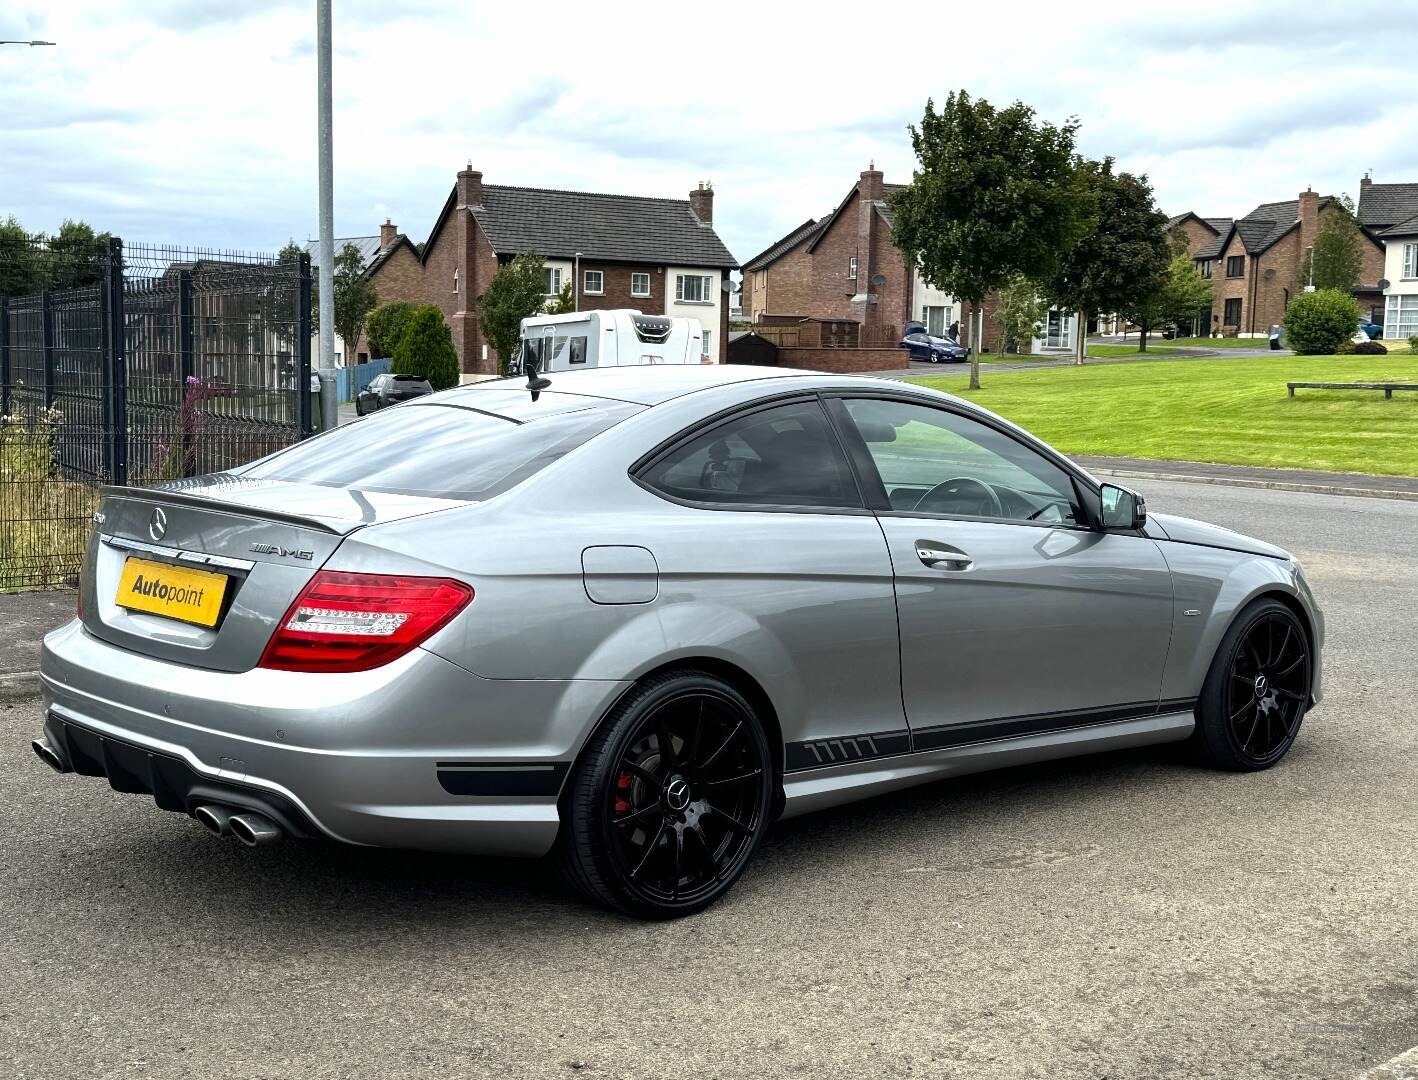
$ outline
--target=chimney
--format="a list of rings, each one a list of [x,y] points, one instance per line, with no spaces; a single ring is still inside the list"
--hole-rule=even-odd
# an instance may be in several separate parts
[[[1308,188],[1298,196],[1298,217],[1300,224],[1300,244],[1303,259],[1307,250],[1314,242],[1318,228],[1318,211],[1319,195]]]
[[[858,189],[858,221],[856,259],[857,275],[854,285],[855,295],[868,296],[875,291],[871,280],[876,270],[874,261],[872,239],[877,220],[876,203],[883,198],[883,173],[875,169],[874,161],[860,174]],[[880,309],[868,301],[863,304],[862,322],[875,322]]]
[[[459,171],[457,175],[458,197],[457,201],[459,206],[478,207],[482,206],[482,172],[473,169],[470,160],[464,169]]]
[[[1361,192],[1372,184],[1371,175],[1371,170],[1367,170],[1361,179],[1360,184]]]
[[[714,195],[712,184],[701,181],[696,189],[689,192],[689,202],[692,213],[704,224],[713,224],[713,201]]]
[[[386,221],[380,226],[380,250],[386,249],[396,240],[398,233],[397,228],[392,224],[390,219],[386,218]]]

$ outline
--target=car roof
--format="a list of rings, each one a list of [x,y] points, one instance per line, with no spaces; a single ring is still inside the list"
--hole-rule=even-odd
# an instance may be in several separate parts
[[[701,364],[697,365],[643,365],[594,368],[571,372],[553,371],[543,375],[552,382],[547,392],[593,398],[610,398],[651,407],[695,392],[752,381],[783,380],[811,381],[812,385],[845,387],[882,384],[882,380],[860,376],[834,375],[802,369],[740,365]],[[480,382],[459,387],[439,395],[449,401],[478,408],[476,394],[489,391],[525,390],[525,380],[518,377]]]

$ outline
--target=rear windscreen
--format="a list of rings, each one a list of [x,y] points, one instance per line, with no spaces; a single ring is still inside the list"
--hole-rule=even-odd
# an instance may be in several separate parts
[[[525,423],[446,404],[405,404],[297,444],[240,470],[242,477],[275,480],[450,499],[485,500],[507,490],[611,426],[642,410],[643,406],[618,401],[588,400],[584,408],[544,415]]]

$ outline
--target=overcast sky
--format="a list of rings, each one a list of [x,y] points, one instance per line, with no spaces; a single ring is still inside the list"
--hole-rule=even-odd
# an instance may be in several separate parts
[[[1410,0],[1266,3],[1187,1],[956,4],[942,2],[577,4],[422,0],[334,0],[336,235],[372,234],[387,215],[415,241],[425,239],[462,163],[470,159],[489,182],[683,198],[700,179],[714,182],[716,229],[742,261],[802,221],[831,209],[872,158],[892,183],[909,181],[913,162],[907,129],[927,100],[961,87],[1001,104],[1021,98],[1050,121],[1080,118],[1080,151],[1150,175],[1163,210],[1234,216],[1305,189],[1354,194],[1366,168],[1380,181],[1418,181],[1418,81],[1412,76],[1418,5]],[[0,47],[0,218],[14,213],[29,229],[52,230],[70,216],[127,238],[263,250],[316,235],[314,0],[8,0],[0,6],[0,38],[52,38],[57,48]]]

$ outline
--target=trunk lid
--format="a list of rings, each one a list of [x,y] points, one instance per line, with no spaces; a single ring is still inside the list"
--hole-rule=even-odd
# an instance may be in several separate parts
[[[272,480],[250,480],[220,474],[151,489],[105,488],[83,571],[83,624],[96,637],[142,654],[211,670],[244,671],[256,665],[275,627],[299,593],[349,533],[361,527],[442,510],[462,503],[450,500]],[[190,587],[211,609],[176,607],[156,598],[161,587]],[[133,603],[148,603],[179,614],[216,621],[210,626],[133,608]],[[132,588],[149,590],[148,601],[134,598]],[[118,603],[120,585],[128,588],[128,604]]]

